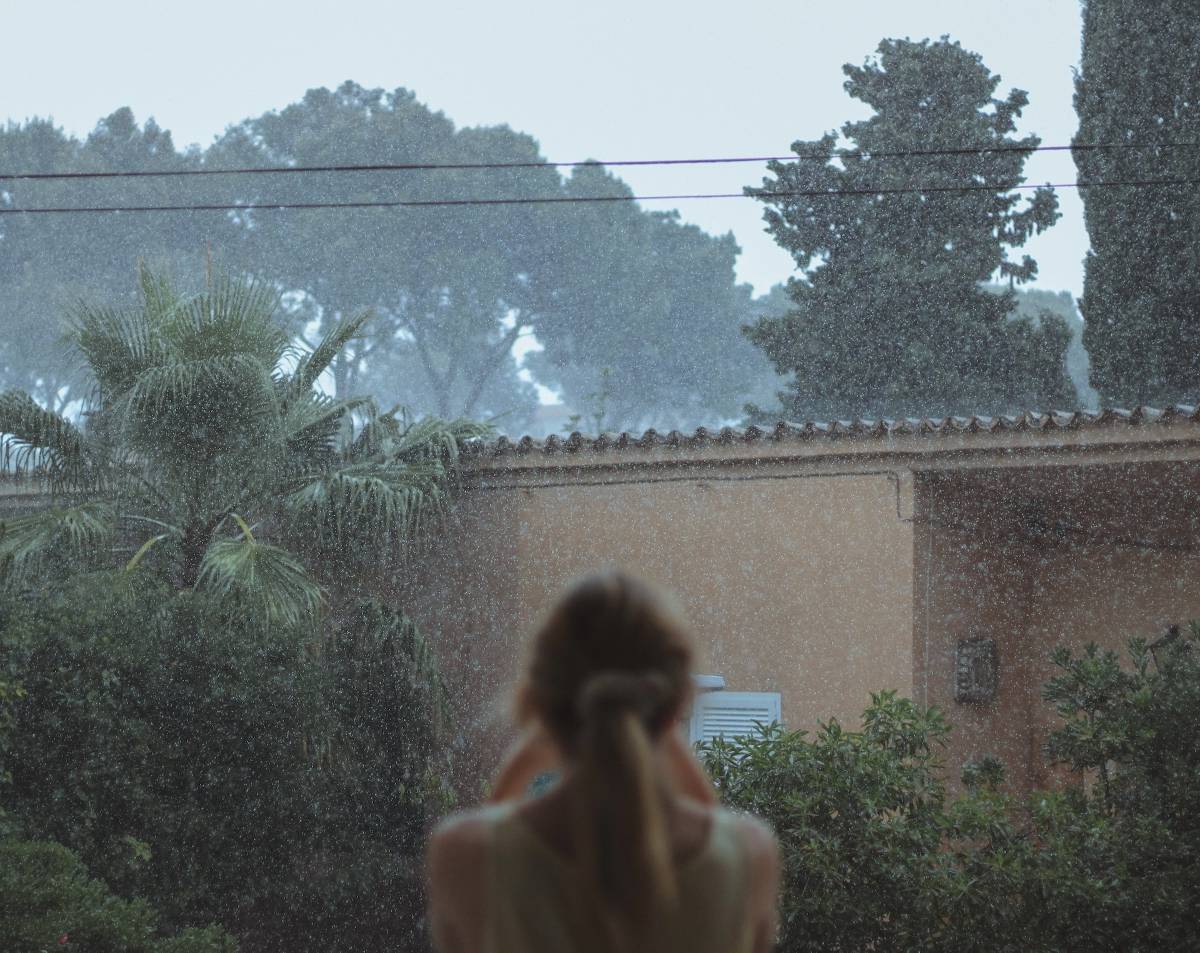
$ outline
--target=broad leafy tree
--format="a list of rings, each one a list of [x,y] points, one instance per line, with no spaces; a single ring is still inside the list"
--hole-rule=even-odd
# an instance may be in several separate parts
[[[1187,180],[1176,186],[1108,185],[1082,190],[1090,245],[1081,307],[1086,323],[1084,342],[1092,361],[1091,381],[1107,403],[1125,405],[1194,402],[1200,394],[1200,266],[1195,249],[1200,229],[1200,151],[1194,146],[1200,139],[1200,22],[1195,5],[1187,0],[1151,0],[1133,5],[1115,0],[1087,0],[1083,4],[1083,39],[1075,102],[1080,121],[1075,159],[1081,181],[1118,183],[1154,180]]]
[[[345,314],[369,307],[378,315],[369,332],[350,343],[331,369],[337,391],[367,387],[375,394],[441,415],[495,416],[506,430],[521,430],[535,407],[535,389],[520,376],[511,351],[520,338],[536,339],[543,349],[527,361],[536,381],[562,392],[564,400],[584,417],[612,427],[695,425],[730,416],[771,370],[740,337],[738,327],[749,319],[750,290],[737,284],[733,268],[737,248],[731,236],[713,237],[669,214],[646,211],[628,201],[629,187],[597,165],[578,166],[568,177],[545,165],[536,140],[505,127],[459,128],[404,89],[387,92],[347,83],[335,90],[310,90],[301,102],[236,125],[204,157],[211,167],[278,165],[534,163],[534,167],[503,169],[431,169],[230,180],[228,185],[248,203],[272,198],[304,201],[526,199],[618,199],[612,202],[251,213],[227,253],[300,296],[300,309],[318,324],[336,323]]]
[[[749,329],[750,338],[766,352],[779,372],[794,375],[782,402],[788,416],[856,416],[988,412],[1073,404],[1075,399],[1062,362],[1069,335],[1062,326],[1006,320],[1014,306],[1013,295],[991,295],[980,285],[998,274],[1013,284],[1036,276],[1036,264],[1028,255],[1013,261],[1008,254],[1057,220],[1057,201],[1051,189],[1036,189],[1026,202],[1012,187],[1022,183],[1024,162],[1039,138],[1011,135],[1028,97],[1019,89],[997,99],[1000,78],[990,73],[979,56],[944,38],[938,41],[885,40],[863,66],[845,66],[847,93],[871,109],[871,116],[842,126],[843,147],[835,134],[792,144],[798,160],[773,162],[761,188],[747,189],[766,205],[765,222],[778,243],[792,254],[801,273],[788,284],[793,310],[782,318],[761,320]],[[987,151],[966,154],[896,156],[887,153],[977,147]],[[946,191],[965,184],[971,191]]]
[[[6,290],[0,302],[0,388],[25,388],[55,410],[77,403],[83,396],[80,378],[70,357],[63,316],[80,298],[95,297],[131,304],[138,284],[132,263],[140,259],[156,266],[191,271],[203,260],[208,246],[225,244],[221,237],[230,224],[218,213],[193,213],[41,215],[0,215],[0,284]],[[48,121],[36,120],[0,128],[0,169],[7,173],[50,173],[179,171],[199,166],[199,156],[177,151],[170,134],[150,120],[139,126],[130,110],[122,108],[101,120],[83,142],[72,138]],[[0,205],[10,208],[186,204],[216,197],[207,185],[167,177],[125,179],[11,180],[0,183]]]
[[[743,402],[768,389],[775,379],[767,360],[739,332],[759,307],[748,286],[736,283],[735,264],[739,249],[731,233],[717,238],[681,221],[675,212],[646,212],[628,201],[580,205],[560,215],[552,227],[563,237],[552,241],[544,266],[553,271],[554,303],[537,328],[542,349],[527,360],[537,379],[561,388],[565,402],[581,413],[580,428],[590,431],[716,425],[739,414]],[[629,196],[629,187],[596,164],[576,168],[566,184],[567,196]]]
[[[323,384],[340,397],[370,391],[384,407],[401,404],[423,414],[491,419],[508,432],[522,432],[537,411],[536,382],[554,389],[578,413],[607,427],[694,426],[728,419],[774,381],[767,361],[738,331],[756,314],[749,290],[735,281],[733,237],[716,236],[625,200],[630,189],[597,165],[582,166],[566,176],[544,163],[537,140],[504,126],[459,127],[403,89],[387,91],[346,83],[336,89],[313,89],[285,109],[240,121],[205,150],[180,151],[152,120],[139,127],[127,108],[111,114],[81,143],[41,120],[0,130],[0,169],[38,172],[139,171],[291,166],[515,163],[520,168],[467,168],[157,179],[19,180],[5,184],[0,201],[11,207],[94,205],[333,203],[400,199],[430,201],[620,198],[616,202],[382,208],[0,217],[5,328],[20,329],[0,343],[0,386],[26,389],[54,409],[74,410],[81,395],[65,353],[61,313],[81,296],[134,300],[137,282],[129,263],[138,259],[188,275],[206,258],[229,270],[254,273],[279,292],[291,334],[312,341],[368,307],[376,316],[331,362]],[[545,349],[530,356],[523,375],[513,354],[514,344],[535,341]]]
[[[546,211],[535,206],[451,207],[248,213],[229,253],[237,260],[253,261],[254,269],[287,290],[301,293],[312,318],[325,330],[367,306],[377,313],[372,328],[349,343],[330,368],[338,394],[369,389],[380,397],[444,416],[527,413],[534,403],[533,388],[518,381],[511,350],[518,337],[534,330],[546,296],[539,284],[540,247],[536,222]],[[234,126],[205,156],[210,166],[527,162],[542,161],[535,140],[504,127],[458,130],[448,118],[427,108],[407,89],[388,92],[347,83],[335,90],[311,89],[300,102]],[[425,170],[231,179],[227,187],[248,203],[271,198],[286,201],[457,200],[482,197],[517,198],[557,194],[559,174],[549,168]]]

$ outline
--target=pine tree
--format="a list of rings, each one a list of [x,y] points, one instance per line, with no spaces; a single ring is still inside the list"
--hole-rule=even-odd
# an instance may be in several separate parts
[[[747,189],[765,203],[768,230],[793,256],[802,273],[788,284],[794,311],[780,318],[761,320],[746,330],[781,372],[795,375],[789,389],[780,395],[785,416],[895,416],[907,414],[985,413],[1074,404],[1075,395],[1063,365],[1070,332],[1056,318],[1039,323],[1007,319],[1014,307],[1014,294],[990,295],[981,285],[998,272],[1012,285],[1035,278],[1037,265],[1029,256],[1010,262],[1007,252],[1057,221],[1057,198],[1049,188],[1037,189],[1027,203],[1012,187],[1023,182],[1022,169],[1037,136],[1010,137],[1028,97],[1020,89],[995,99],[1000,78],[990,73],[979,56],[944,38],[938,41],[884,40],[862,67],[845,66],[847,92],[874,110],[870,118],[841,127],[849,146],[838,147],[835,132],[815,142],[797,141],[791,148],[802,160],[773,162],[761,189]],[[966,148],[994,150],[948,155],[894,155],[899,152]],[[898,193],[918,185],[928,190]]]
[[[1075,102],[1080,122],[1075,145],[1118,145],[1126,148],[1079,149],[1074,153],[1080,180],[1095,182],[1191,181],[1177,186],[1105,186],[1082,190],[1090,242],[1081,307],[1086,323],[1083,339],[1091,358],[1091,382],[1106,402],[1126,405],[1194,402],[1200,395],[1200,207],[1200,150],[1194,145],[1200,141],[1200,9],[1194,0],[1083,0],[1082,67],[1077,77]]]

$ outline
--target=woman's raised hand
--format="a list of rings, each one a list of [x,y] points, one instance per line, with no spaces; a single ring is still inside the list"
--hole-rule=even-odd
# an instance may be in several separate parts
[[[526,728],[510,748],[502,761],[490,794],[486,800],[490,803],[500,803],[521,799],[534,779],[545,772],[558,769],[561,765],[561,756],[553,742],[539,725],[534,724]]]
[[[563,762],[558,748],[541,727],[535,724],[526,728],[510,748],[502,761],[487,801],[494,804],[519,800],[525,796],[529,786],[538,776],[551,771],[561,770]],[[718,798],[711,783],[681,731],[672,729],[665,732],[659,747],[663,762],[664,773],[678,794],[707,805],[716,805]]]
[[[718,801],[716,791],[681,730],[676,729],[666,731],[661,744],[666,761],[667,773],[677,793],[706,805],[716,805]]]

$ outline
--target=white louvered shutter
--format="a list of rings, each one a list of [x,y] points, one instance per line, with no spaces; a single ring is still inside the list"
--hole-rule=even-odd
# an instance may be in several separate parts
[[[781,697],[779,693],[769,692],[739,692],[718,691],[697,695],[690,726],[691,742],[706,742],[718,737],[729,739],[757,733],[756,723],[769,724],[781,721]]]

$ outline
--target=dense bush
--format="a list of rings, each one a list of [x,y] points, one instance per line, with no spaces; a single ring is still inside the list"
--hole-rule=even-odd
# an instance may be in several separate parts
[[[938,873],[945,792],[935,770],[934,749],[948,730],[937,711],[922,712],[909,701],[882,693],[866,711],[862,732],[848,732],[835,721],[822,725],[814,737],[769,726],[758,737],[712,742],[705,753],[706,765],[725,803],[768,819],[780,837],[785,859],[781,920],[782,950],[918,949],[931,916],[929,882]]]
[[[318,648],[308,631],[262,626],[197,593],[177,592],[148,577],[120,572],[86,575],[8,600],[0,613],[0,677],[22,682],[25,696],[12,705],[13,724],[7,756],[12,779],[0,797],[31,837],[61,842],[122,896],[143,896],[159,910],[168,929],[217,921],[237,934],[245,950],[354,950],[417,943],[422,908],[419,859],[423,834],[432,816],[446,806],[435,760],[435,730],[440,701],[425,672],[420,643],[407,620],[373,604],[349,613]]]
[[[3,787],[11,781],[11,742],[13,734],[13,708],[19,699],[24,697],[24,689],[20,684],[6,674],[4,667],[0,664],[0,839],[14,835],[18,829],[16,820],[3,809]]]
[[[1053,758],[1086,775],[1086,784],[1050,824],[1040,825],[1042,859],[1064,865],[1074,860],[1071,884],[1077,917],[1062,925],[1062,949],[1195,950],[1200,901],[1200,678],[1200,627],[1194,624],[1186,635],[1176,632],[1153,654],[1142,641],[1131,642],[1128,665],[1121,666],[1115,653],[1090,648],[1078,659],[1061,650],[1055,657],[1060,671],[1043,692],[1065,721],[1052,736],[1048,747]]]
[[[966,766],[964,796],[949,799],[936,756],[948,730],[941,716],[888,693],[874,697],[858,733],[830,721],[813,736],[766,726],[756,737],[713,742],[703,752],[724,802],[770,820],[783,847],[784,873],[780,949],[786,951],[918,950],[963,953],[1193,951],[1200,888],[1200,661],[1182,636],[1155,659],[1143,643],[1132,642],[1129,663],[1123,667],[1114,653],[1088,648],[1080,658],[1061,651],[1054,657],[1059,670],[1043,692],[1063,720],[1048,743],[1048,756],[1072,770],[1072,783],[1019,800],[1003,791],[1003,766],[991,759]]]
[[[101,881],[89,878],[85,867],[74,853],[55,843],[10,840],[0,841],[0,935],[5,953],[38,953],[50,949],[83,950],[89,953],[236,953],[237,945],[229,934],[215,926],[187,929],[170,938],[161,938],[156,929],[156,915],[143,900],[126,901],[113,895]]]

